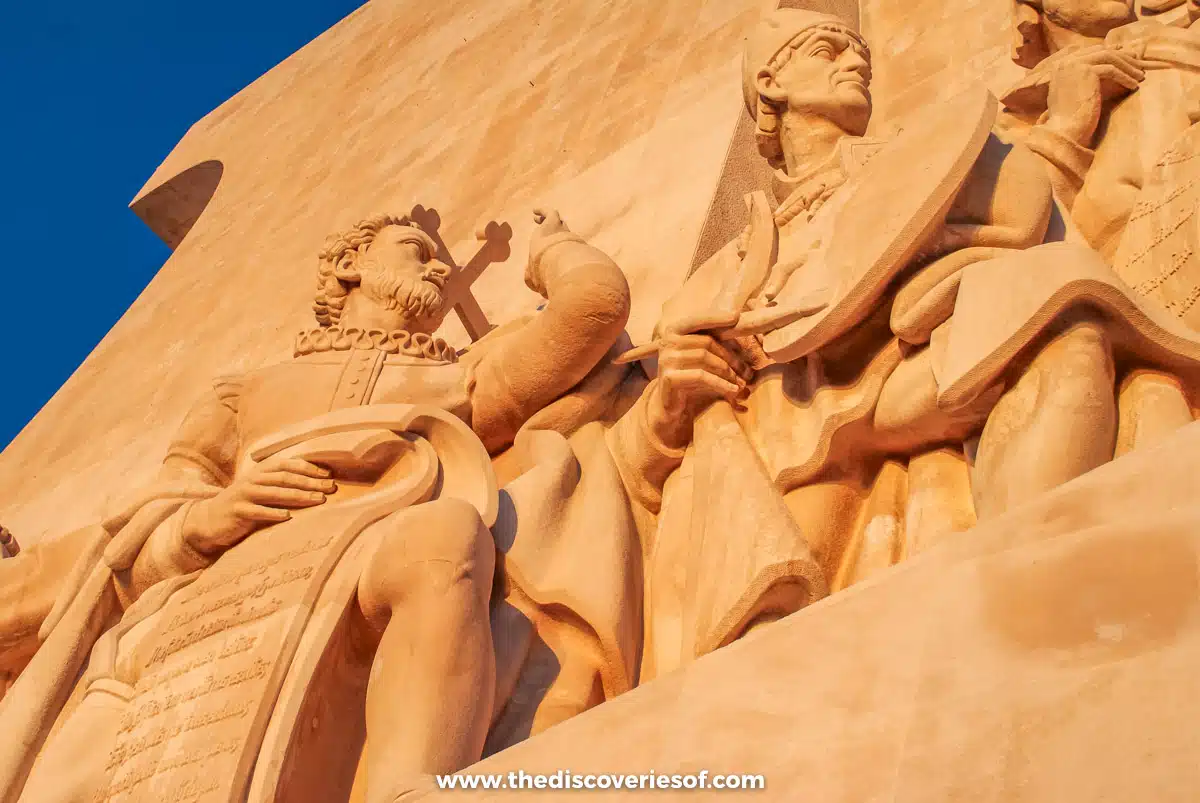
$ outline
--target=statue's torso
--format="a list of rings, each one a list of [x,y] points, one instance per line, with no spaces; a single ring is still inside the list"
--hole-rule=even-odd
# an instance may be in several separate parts
[[[239,795],[236,779],[263,771],[244,764],[257,753],[273,714],[273,701],[300,636],[313,626],[306,621],[329,573],[342,563],[344,550],[356,539],[356,514],[333,498],[329,503],[248,538],[195,576],[164,581],[138,600],[118,626],[97,642],[79,710],[64,723],[67,729],[88,727],[87,747],[77,744],[81,766],[88,766],[79,779],[89,798],[136,801],[163,800],[182,795],[199,803],[225,803]],[[278,431],[337,409],[390,404],[417,404],[437,407],[470,422],[469,365],[407,357],[368,348],[311,354],[228,381],[237,387],[228,395],[237,411],[239,451]]]
[[[357,349],[307,355],[251,373],[241,380],[237,403],[240,445],[244,447],[287,426],[337,409],[378,404],[418,404],[439,407],[470,424],[471,418],[467,366],[462,363],[445,363],[386,353],[376,349]]]

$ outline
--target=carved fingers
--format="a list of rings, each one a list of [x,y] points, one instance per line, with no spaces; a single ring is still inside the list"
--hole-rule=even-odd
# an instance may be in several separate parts
[[[753,371],[742,358],[716,339],[707,335],[694,334],[669,336],[664,341],[659,356],[658,382],[649,402],[648,413],[650,423],[657,436],[671,448],[682,448],[690,439],[695,415],[713,403],[722,399],[735,405],[747,396]]]
[[[269,472],[283,472],[319,480],[329,480],[331,473],[327,468],[322,467],[300,458],[291,457],[282,459],[269,459],[261,464],[264,471]]]
[[[320,504],[325,501],[325,494],[321,492],[288,488],[273,484],[269,480],[265,480],[260,484],[253,484],[245,486],[242,494],[245,499],[255,504],[264,505],[287,509],[297,509]]]
[[[535,223],[538,225],[538,232],[544,236],[570,230],[569,228],[557,210],[542,208],[540,207],[533,210]]]
[[[832,217],[826,217],[810,223],[806,234],[807,242],[801,245],[797,256],[779,263],[774,266],[760,296],[760,302],[771,303],[782,293],[792,275],[809,263],[817,258],[830,234]]]
[[[248,502],[255,506],[289,509],[300,509],[322,504],[328,495],[337,489],[329,471],[299,458],[287,458],[279,461],[266,461],[254,469],[249,470],[243,478],[236,479],[230,489],[238,499],[239,504]]]
[[[1068,48],[1045,62],[1039,67],[1038,72],[1047,74],[1052,81],[1055,74],[1065,69],[1086,68],[1095,74],[1102,76],[1127,90],[1136,89],[1145,76],[1144,62],[1135,52],[1105,44],[1095,44],[1082,47]]]
[[[321,505],[337,489],[329,470],[298,458],[272,458],[241,473],[231,484],[215,497],[196,504],[186,520],[185,537],[190,545],[202,554],[218,554],[263,526],[288,520],[292,511]]]
[[[659,355],[660,376],[668,377],[673,384],[691,384],[708,388],[718,394],[732,398],[739,394],[750,375],[743,362],[710,337],[696,336],[696,340],[709,342],[696,344],[692,347],[670,349]]]
[[[699,332],[712,331],[719,331],[732,328],[736,325],[740,316],[740,310],[715,308],[681,315],[671,320],[664,320],[659,326],[668,340],[676,340]]]
[[[231,512],[236,520],[242,523],[277,523],[290,519],[290,511],[251,502],[238,502],[232,506]]]
[[[795,259],[779,264],[774,267],[762,294],[762,298],[767,302],[773,302],[782,291],[793,274],[804,266],[821,245],[820,241],[817,242]]]

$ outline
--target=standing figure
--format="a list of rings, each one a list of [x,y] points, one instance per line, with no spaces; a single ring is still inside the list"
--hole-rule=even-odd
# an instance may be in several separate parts
[[[912,116],[901,135],[887,142],[864,137],[870,115],[870,51],[859,35],[834,17],[809,11],[780,10],[767,17],[748,42],[743,75],[747,106],[756,120],[759,152],[776,168],[774,213],[763,226],[751,201],[751,228],[699,268],[664,309],[660,363],[677,336],[706,336],[742,353],[758,369],[740,406],[713,426],[678,432],[668,444],[682,450],[679,469],[667,480],[649,567],[647,656],[642,677],[657,675],[799,608],[821,594],[860,581],[952,532],[999,513],[1113,459],[1118,425],[1114,383],[1138,359],[1185,373],[1200,362],[1200,339],[1131,292],[1092,249],[1052,240],[1053,190],[1041,158],[992,128],[999,106],[981,90]],[[660,381],[648,393],[669,394]]]
[[[1026,146],[1041,157],[1080,237],[1099,251],[1137,295],[1194,330],[1200,330],[1200,192],[1193,187],[1200,178],[1195,157],[1200,149],[1200,2],[1187,0],[1179,26],[1169,26],[1152,19],[1133,22],[1133,1],[1096,3],[1073,0],[1017,0],[1014,10],[1018,44],[1013,58],[1032,72],[1003,97],[1008,118]],[[1182,379],[1151,364],[1134,364],[1124,373],[1119,394],[1121,433],[1117,454],[1160,439],[1191,419],[1192,402]]]
[[[1023,131],[1022,142],[1046,161],[1059,197],[1065,204],[1084,239],[1110,261],[1115,256],[1138,196],[1154,168],[1200,111],[1200,34],[1190,28],[1178,28],[1150,20],[1136,21],[1132,0],[1013,0],[1017,43],[1013,59],[1031,72],[1001,98],[1011,125],[1017,131]],[[1200,4],[1188,0],[1189,21],[1200,17]]]

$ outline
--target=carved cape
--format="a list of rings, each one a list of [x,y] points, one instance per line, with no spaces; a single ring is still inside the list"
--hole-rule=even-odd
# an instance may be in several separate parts
[[[697,444],[668,482],[648,574],[648,668],[659,674],[736,637],[745,623],[727,599],[717,600],[694,577],[708,571],[752,597],[769,597],[780,578],[756,579],[749,565],[773,565],[797,584],[811,586],[814,563],[833,591],[858,582],[951,532],[967,529],[976,521],[970,493],[970,458],[963,442],[979,432],[1015,366],[1034,352],[1046,331],[1067,312],[1082,306],[1100,306],[1120,357],[1192,375],[1200,364],[1200,339],[1134,293],[1090,250],[1062,243],[1021,250],[1063,236],[1042,218],[1039,226],[1006,228],[997,221],[971,218],[971,182],[1006,175],[986,155],[1011,152],[994,134],[945,221],[995,231],[996,244],[985,242],[898,268],[862,317],[847,316],[843,325],[796,359],[760,371],[736,427],[725,426],[726,445],[706,456]],[[692,538],[689,522],[704,511],[739,505],[740,485],[731,484],[728,497],[697,499],[692,484],[718,453],[731,477],[763,472],[796,521],[789,524],[777,513],[746,518],[737,536],[746,554],[722,549],[706,556]],[[837,215],[842,238],[852,240],[879,212],[874,206],[856,211],[840,196],[799,184],[779,203],[780,265],[816,238],[805,231],[824,215]],[[694,273],[688,283],[718,285],[739,266],[734,242]],[[808,261],[792,276],[808,291],[817,290],[842,263]],[[868,167],[847,141],[839,151],[849,187]],[[810,222],[792,214],[814,197],[826,205]],[[1019,176],[1040,178],[1040,162],[1022,154]],[[1027,215],[1036,204],[1019,196],[1009,210]],[[861,143],[859,155],[882,160],[878,144]],[[1036,195],[1050,204],[1049,186]],[[756,605],[745,598],[738,604],[747,611]]]
[[[170,595],[175,580],[203,571],[207,561],[187,548],[181,537],[181,523],[193,501],[214,496],[233,477],[242,446],[299,420],[328,410],[411,399],[469,419],[482,415],[515,425],[506,437],[516,443],[495,460],[506,482],[504,512],[493,531],[508,570],[496,596],[500,688],[489,750],[497,749],[632,687],[637,679],[641,634],[641,553],[636,525],[647,518],[640,501],[656,493],[652,471],[662,458],[643,437],[642,407],[629,408],[644,384],[626,368],[603,361],[574,388],[533,415],[514,407],[501,374],[480,372],[481,358],[494,348],[504,348],[505,335],[524,320],[479,342],[456,365],[452,354],[419,343],[419,355],[394,338],[360,337],[348,331],[331,338],[301,338],[297,360],[217,382],[211,395],[193,410],[171,449],[163,481],[127,502],[93,534],[93,548],[60,593],[55,612],[44,622],[42,647],[0,706],[4,733],[20,734],[0,745],[0,786],[16,795],[55,723],[62,722],[99,676],[75,683],[102,633],[125,613],[128,625],[155,612]],[[545,690],[528,677],[547,664],[594,680],[564,687],[565,698],[543,699]],[[589,259],[586,248],[556,250],[563,259]],[[527,621],[509,633],[514,608]]]

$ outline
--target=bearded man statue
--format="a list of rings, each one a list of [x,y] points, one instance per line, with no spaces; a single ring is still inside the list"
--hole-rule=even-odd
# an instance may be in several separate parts
[[[319,256],[316,327],[297,336],[294,360],[217,381],[188,414],[165,458],[158,483],[125,499],[103,523],[62,542],[86,549],[69,572],[56,549],[32,547],[2,565],[6,593],[44,580],[53,589],[0,621],[0,664],[20,673],[0,704],[0,799],[4,801],[154,800],[257,801],[283,799],[399,801],[426,784],[633,687],[637,680],[641,634],[639,521],[646,521],[674,454],[656,433],[687,418],[640,396],[646,380],[611,358],[627,345],[628,285],[614,262],[570,231],[556,213],[538,213],[525,282],[548,300],[539,313],[495,329],[461,354],[433,334],[450,308],[454,269],[436,260],[437,243],[408,218],[378,215],[331,239]],[[675,391],[690,399],[717,380],[684,359]]]

